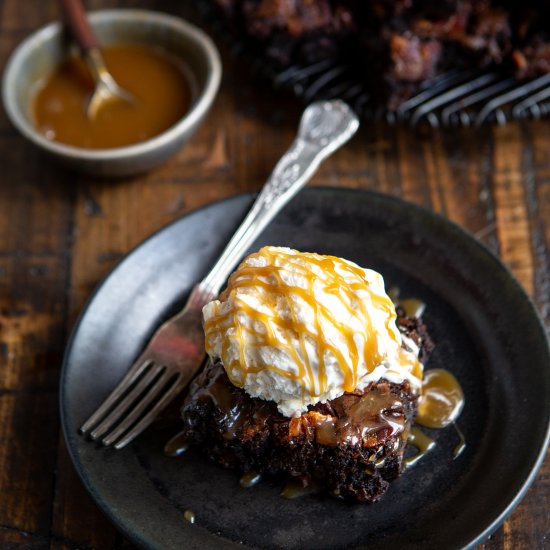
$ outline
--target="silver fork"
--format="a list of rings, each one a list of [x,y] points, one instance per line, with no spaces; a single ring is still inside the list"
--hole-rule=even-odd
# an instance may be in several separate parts
[[[278,163],[240,226],[207,276],[194,287],[183,310],[163,324],[157,331],[145,349],[115,389],[82,426],[79,431],[106,445],[121,449],[141,433],[186,385],[199,369],[205,358],[202,312],[203,306],[217,296],[222,286],[248,248],[273,218],[306,183],[324,159],[351,138],[358,128],[358,119],[347,105],[339,100],[312,103],[304,112],[296,139]]]

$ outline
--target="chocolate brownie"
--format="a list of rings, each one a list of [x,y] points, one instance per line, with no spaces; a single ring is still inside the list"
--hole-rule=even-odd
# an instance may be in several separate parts
[[[310,405],[307,412],[296,418],[282,416],[274,402],[251,397],[244,391],[230,383],[222,363],[209,361],[204,369],[193,382],[182,409],[185,437],[208,457],[222,466],[235,469],[242,473],[251,471],[298,480],[305,485],[312,483],[334,495],[361,502],[374,502],[381,498],[388,486],[388,482],[399,475],[403,467],[403,456],[408,434],[416,413],[417,395],[406,381],[398,385],[383,379],[369,384],[364,390],[345,394],[328,402]],[[404,311],[398,308],[397,324],[401,332],[420,347],[420,358],[425,361],[434,347],[421,320],[404,317]]]

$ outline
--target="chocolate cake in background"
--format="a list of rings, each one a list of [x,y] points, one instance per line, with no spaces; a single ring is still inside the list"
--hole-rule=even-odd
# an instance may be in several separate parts
[[[378,102],[393,111],[424,84],[439,75],[452,69],[482,68],[498,66],[519,78],[533,77],[550,71],[550,2],[546,0],[527,0],[522,3],[508,0],[320,0],[209,0],[216,6],[232,36],[248,45],[268,60],[277,71],[292,65],[307,65],[328,57],[353,67],[371,95],[377,98]]]

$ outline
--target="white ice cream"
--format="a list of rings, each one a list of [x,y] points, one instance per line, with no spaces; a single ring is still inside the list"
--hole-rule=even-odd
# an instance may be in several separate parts
[[[206,305],[203,310],[207,352],[213,359],[220,358],[232,383],[245,389],[251,396],[275,401],[280,412],[287,417],[298,416],[307,410],[308,405],[336,398],[346,391],[362,390],[368,383],[384,378],[397,383],[409,380],[414,388],[420,388],[422,368],[415,354],[406,352],[401,347],[401,335],[395,324],[395,309],[384,288],[384,281],[380,274],[339,258],[295,251],[287,248],[266,247],[245,259],[230,279],[227,289],[220,298]]]

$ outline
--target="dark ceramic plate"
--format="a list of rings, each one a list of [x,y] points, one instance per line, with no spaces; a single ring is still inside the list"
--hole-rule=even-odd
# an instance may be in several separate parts
[[[67,350],[61,382],[62,419],[68,447],[79,474],[96,502],[127,537],[145,548],[236,548],[244,546],[267,548],[346,548],[366,545],[370,548],[455,548],[472,546],[489,535],[515,506],[533,480],[547,444],[550,410],[550,354],[546,333],[530,300],[506,268],[477,241],[441,217],[399,200],[367,192],[324,188],[304,190],[276,219],[252,248],[270,244],[342,256],[383,273],[388,285],[399,285],[403,296],[419,297],[427,303],[425,321],[437,346],[428,366],[449,368],[461,381],[467,402],[459,423],[468,445],[458,460],[451,457],[458,438],[452,428],[431,433],[438,443],[435,450],[393,484],[381,502],[374,505],[356,505],[315,494],[289,501],[279,497],[280,485],[266,481],[251,489],[240,489],[237,474],[214,466],[192,451],[177,459],[165,457],[161,448],[174,429],[161,422],[123,451],[103,449],[79,436],[76,430],[118,382],[158,324],[182,305],[193,283],[205,275],[253,200],[249,194],[207,206],[170,225],[143,243],[123,260],[97,290],[82,315]],[[194,526],[183,519],[186,509],[197,515]]]

